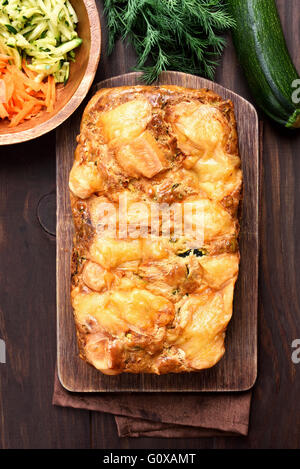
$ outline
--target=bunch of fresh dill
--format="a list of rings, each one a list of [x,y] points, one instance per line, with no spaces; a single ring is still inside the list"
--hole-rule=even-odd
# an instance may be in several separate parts
[[[223,31],[234,26],[234,22],[227,11],[223,0],[104,0],[105,10],[109,31],[108,53],[112,51],[116,40],[121,36],[124,41],[127,37],[135,49],[138,57],[137,65],[135,69],[144,72],[144,79],[148,84],[157,79],[162,70],[172,70],[183,71],[187,73],[198,74],[213,78],[217,60],[225,45],[225,40],[221,35]]]

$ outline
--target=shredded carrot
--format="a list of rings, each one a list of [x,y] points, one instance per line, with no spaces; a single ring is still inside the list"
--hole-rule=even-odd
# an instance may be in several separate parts
[[[53,111],[56,98],[56,88],[55,81],[53,76],[49,76],[47,80],[43,82],[36,81],[37,74],[29,69],[25,60],[23,60],[21,71],[13,62],[12,57],[0,53],[0,83],[1,87],[0,100],[0,119],[7,119],[10,121],[9,126],[14,127],[26,120],[30,119],[38,114],[41,110],[46,109],[48,113]]]
[[[47,89],[45,100],[45,104],[47,108],[48,111],[49,109],[49,108],[51,97],[51,81],[50,76],[48,76]]]
[[[47,109],[48,112],[52,112],[54,108],[55,98],[55,81],[53,76],[49,76],[48,78],[48,82],[49,94],[47,92],[48,101],[46,101]]]
[[[17,113],[11,120],[10,126],[17,126],[20,122],[24,120],[29,113],[31,113],[35,105],[35,103],[32,99],[32,101],[29,101],[25,102],[23,107],[22,110]]]
[[[3,119],[6,117],[8,117],[8,113],[4,107],[2,103],[0,103],[0,118]]]

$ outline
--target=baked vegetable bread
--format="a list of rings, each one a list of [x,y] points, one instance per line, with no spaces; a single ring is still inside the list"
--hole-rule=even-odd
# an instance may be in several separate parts
[[[237,213],[240,199],[242,180],[233,105],[207,89],[195,90],[172,86],[136,86],[100,90],[90,101],[84,112],[73,167],[70,174],[71,200],[75,229],[72,269],[71,297],[77,329],[80,356],[105,374],[114,375],[122,372],[159,374],[202,370],[214,366],[224,354],[225,331],[232,314],[233,294],[239,266],[238,236],[239,228]]]

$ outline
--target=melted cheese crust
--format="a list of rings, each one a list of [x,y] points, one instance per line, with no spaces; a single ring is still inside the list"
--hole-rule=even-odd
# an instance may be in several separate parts
[[[192,90],[173,86],[151,87],[138,86],[99,90],[84,111],[73,168],[70,173],[70,189],[75,231],[72,265],[72,280],[71,295],[81,357],[105,374],[112,375],[123,372],[160,374],[174,372],[195,371],[214,366],[224,354],[225,331],[232,314],[234,288],[238,274],[240,258],[238,248],[239,223],[237,217],[242,181],[235,120],[232,103],[207,90]],[[142,232],[136,237],[121,237],[112,229],[104,233],[98,230],[100,226],[110,226],[112,218],[117,214],[117,225],[120,229],[118,214],[120,196],[126,195],[128,204],[126,214],[128,226],[139,226]],[[173,204],[189,204],[191,210],[187,212],[185,205],[180,220],[173,212],[169,221],[160,216],[154,233],[150,233],[150,223],[154,206],[157,202],[169,207]],[[203,224],[203,238],[201,242],[190,233],[175,231],[184,218],[192,227]],[[103,203],[113,208],[103,212]],[[197,215],[199,207],[202,214],[202,221]]]

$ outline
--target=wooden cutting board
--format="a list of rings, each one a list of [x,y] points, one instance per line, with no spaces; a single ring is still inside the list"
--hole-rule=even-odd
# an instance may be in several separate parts
[[[252,105],[241,97],[217,84],[196,76],[175,72],[163,72],[157,84],[172,84],[192,88],[208,88],[213,90],[225,99],[230,99],[234,102],[239,135],[239,143],[244,179],[244,190],[240,242],[241,260],[240,273],[235,292],[234,313],[227,332],[226,345],[226,354],[214,368],[196,373],[172,374],[160,376],[124,374],[112,377],[104,375],[83,361],[78,356],[75,328],[70,300],[70,261],[72,246],[73,227],[69,199],[68,178],[73,160],[83,107],[73,114],[70,119],[57,130],[56,139],[57,175],[57,346],[59,379],[65,388],[74,392],[118,392],[125,391],[138,392],[147,391],[151,392],[216,391],[242,391],[250,389],[254,385],[257,374],[257,300],[258,278],[258,208],[259,186],[259,141],[257,113]],[[92,94],[99,88],[141,84],[141,73],[131,73],[109,79],[100,83],[92,90]]]

